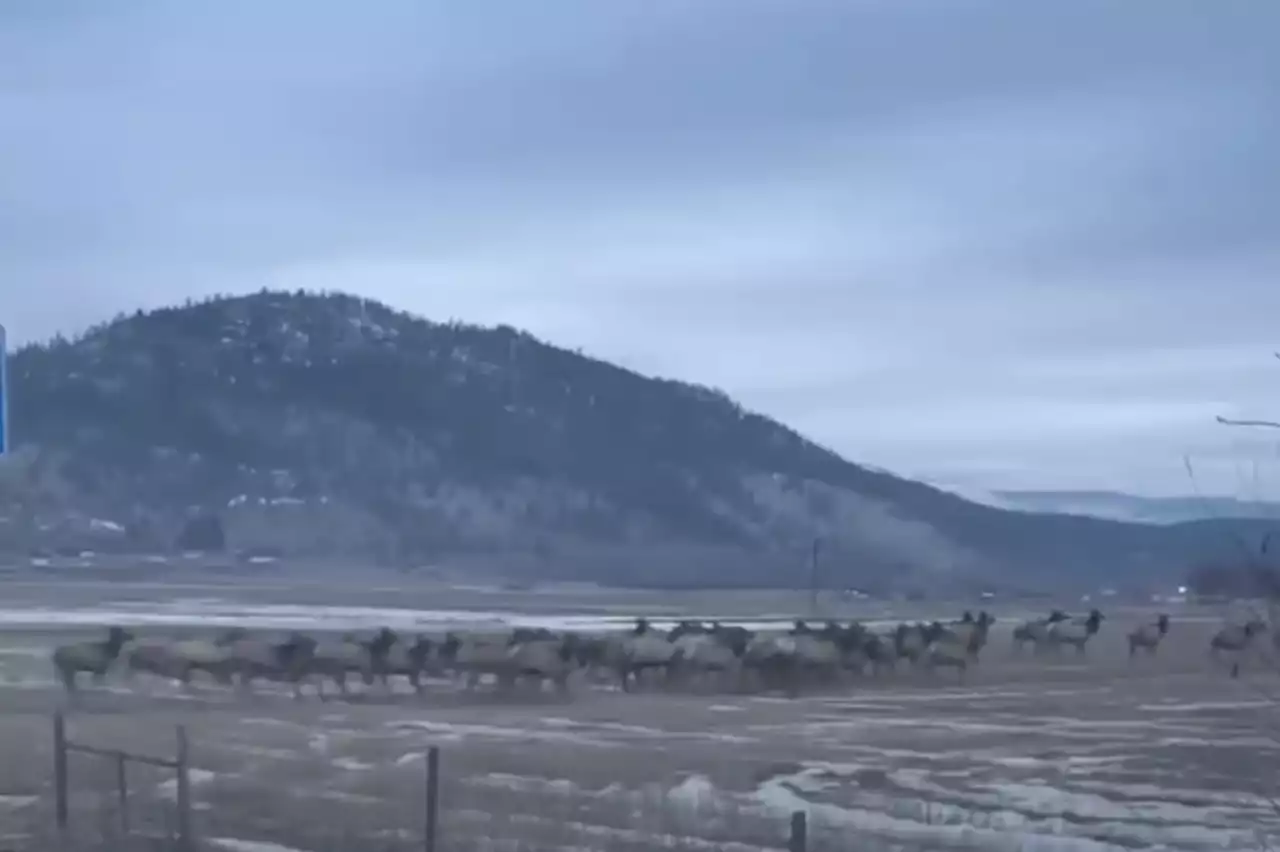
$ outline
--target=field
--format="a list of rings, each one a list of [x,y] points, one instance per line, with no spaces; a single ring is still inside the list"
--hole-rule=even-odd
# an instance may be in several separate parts
[[[1270,798],[1279,788],[1280,740],[1275,709],[1280,679],[1260,657],[1235,681],[1206,658],[1207,639],[1221,622],[1218,613],[1176,611],[1173,629],[1156,657],[1128,660],[1124,634],[1144,613],[1112,614],[1084,658],[1038,659],[1011,653],[1008,620],[997,624],[979,667],[960,684],[953,672],[853,681],[840,689],[796,699],[733,694],[627,693],[579,682],[570,701],[549,694],[469,694],[435,683],[426,697],[372,693],[349,702],[294,701],[277,693],[244,699],[210,686],[188,695],[167,684],[141,679],[83,695],[69,717],[76,741],[164,756],[173,753],[174,725],[187,725],[192,743],[196,829],[205,848],[245,852],[421,848],[426,748],[442,747],[441,844],[444,849],[758,850],[784,848],[790,812],[809,812],[812,849],[1259,849],[1280,838],[1280,813]],[[41,849],[50,836],[51,710],[62,701],[48,678],[47,647],[79,630],[29,627],[0,634],[0,848]],[[119,830],[113,765],[94,758],[73,756],[73,835],[89,844]],[[174,782],[162,772],[139,767],[129,774],[131,830],[146,833],[172,824]]]

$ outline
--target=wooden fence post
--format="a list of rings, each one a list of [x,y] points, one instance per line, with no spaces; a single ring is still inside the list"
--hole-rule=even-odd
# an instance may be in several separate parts
[[[191,801],[188,740],[185,726],[179,725],[176,730],[177,742],[177,751],[175,759],[176,782],[177,836],[179,847],[183,852],[193,852],[194,847],[191,829]]]
[[[803,811],[794,811],[791,816],[788,846],[788,852],[807,852],[807,814]]]
[[[120,827],[123,835],[127,836],[130,832],[130,821],[128,799],[127,770],[127,755],[122,752],[116,756],[116,776],[118,803],[120,820]]]
[[[429,746],[426,757],[426,803],[424,834],[424,846],[425,852],[436,852],[437,848],[438,820],[440,788],[440,750],[438,746]]]
[[[64,715],[60,711],[55,713],[53,725],[55,805],[55,823],[59,832],[66,833],[69,821],[67,743]]]

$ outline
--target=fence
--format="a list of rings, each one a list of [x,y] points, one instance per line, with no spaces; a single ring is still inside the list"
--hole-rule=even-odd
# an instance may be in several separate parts
[[[54,823],[59,835],[65,840],[71,827],[71,778],[68,755],[76,753],[111,761],[115,768],[114,795],[118,809],[118,827],[124,836],[134,836],[130,815],[129,764],[140,764],[173,773],[176,789],[176,820],[172,840],[179,852],[195,852],[197,836],[194,830],[190,749],[185,726],[176,726],[175,751],[173,758],[162,758],[77,742],[68,736],[66,720],[60,712],[53,716],[53,765]],[[442,841],[449,840],[448,849],[459,848],[462,838],[442,838],[441,815],[441,751],[439,746],[430,746],[425,753],[425,777],[420,800],[421,804],[420,838],[412,844],[428,852],[438,852],[446,847]],[[792,812],[786,840],[785,852],[809,852],[809,826],[805,811]],[[662,846],[658,840],[653,846]]]
[[[113,761],[115,766],[115,789],[119,812],[120,830],[127,836],[131,831],[129,800],[128,767],[130,763],[145,765],[175,772],[177,807],[176,839],[180,850],[194,850],[191,817],[192,812],[188,740],[185,727],[180,725],[176,729],[176,750],[174,758],[168,759],[132,753],[123,750],[102,748],[73,741],[67,736],[65,717],[61,712],[54,714],[53,726],[54,784],[54,822],[59,834],[65,836],[70,828],[70,790],[69,753],[77,753]]]

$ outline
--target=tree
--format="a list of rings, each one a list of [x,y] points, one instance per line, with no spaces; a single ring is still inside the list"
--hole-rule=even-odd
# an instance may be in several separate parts
[[[1232,563],[1223,562],[1203,563],[1193,567],[1187,576],[1187,587],[1198,596],[1221,598],[1245,598],[1274,600],[1280,597],[1280,569],[1251,559]]]
[[[188,519],[178,536],[176,543],[178,549],[183,551],[224,552],[227,547],[225,531],[221,520],[216,514],[203,513]]]

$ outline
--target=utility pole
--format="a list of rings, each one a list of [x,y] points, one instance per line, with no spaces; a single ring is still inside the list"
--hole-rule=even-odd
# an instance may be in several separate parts
[[[1226,418],[1218,415],[1216,419],[1219,424],[1229,426],[1280,429],[1280,422],[1270,420],[1258,419],[1245,419],[1241,420]],[[1280,360],[1280,353],[1274,353],[1276,358]]]
[[[1265,564],[1270,545],[1270,532],[1262,538],[1257,554],[1262,558],[1259,568],[1266,586],[1265,591],[1270,624],[1275,625],[1280,615],[1280,597],[1277,593],[1277,581],[1274,569],[1268,569]],[[1261,419],[1235,419],[1217,416],[1216,421],[1221,425],[1232,427],[1280,429],[1280,421]],[[1273,353],[1276,358],[1280,360],[1280,352]]]
[[[1216,419],[1219,424],[1229,426],[1252,427],[1280,429],[1280,422],[1264,420],[1235,420],[1218,416]]]
[[[819,564],[822,541],[821,538],[815,537],[812,542],[810,557],[810,565],[809,588],[810,595],[809,606],[809,615],[812,619],[818,615]]]

